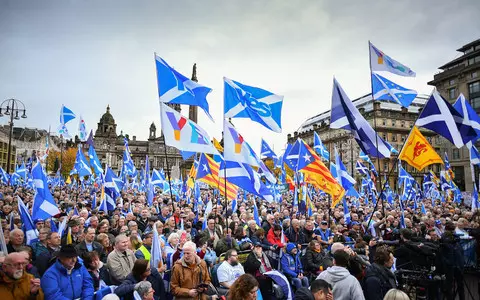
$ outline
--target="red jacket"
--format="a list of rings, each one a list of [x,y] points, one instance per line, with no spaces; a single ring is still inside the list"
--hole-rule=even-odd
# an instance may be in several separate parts
[[[284,234],[285,244],[281,243],[281,237],[276,237],[273,230],[273,226],[268,232],[267,237],[267,241],[273,245],[277,245],[279,248],[283,248],[288,241],[287,237]]]

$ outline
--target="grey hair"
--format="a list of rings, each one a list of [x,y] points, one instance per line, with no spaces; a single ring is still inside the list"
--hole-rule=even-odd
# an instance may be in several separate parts
[[[103,297],[102,300],[120,300],[120,299],[116,294],[112,293],[110,294],[108,294]]]
[[[135,285],[134,289],[140,296],[143,300],[144,295],[148,293],[148,292],[152,286],[150,282],[148,281],[141,281]]]
[[[117,244],[125,239],[129,239],[128,238],[125,234],[121,234],[115,237],[115,245],[117,245]]]
[[[10,232],[10,238],[12,239],[14,237],[15,233],[22,233],[20,234],[24,235],[24,233],[21,229],[17,228],[16,228],[11,231]]]

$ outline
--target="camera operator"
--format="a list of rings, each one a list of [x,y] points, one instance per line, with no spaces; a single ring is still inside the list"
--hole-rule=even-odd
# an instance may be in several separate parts
[[[430,267],[431,263],[435,258],[435,254],[434,252],[436,247],[431,243],[415,241],[413,239],[413,233],[409,228],[404,228],[400,230],[400,239],[399,246],[394,250],[394,255],[397,259],[396,264],[396,269],[405,269],[410,270],[425,269],[425,267]],[[427,259],[431,257],[431,260]]]
[[[461,300],[465,299],[465,296],[463,280],[463,275],[464,259],[463,250],[459,242],[459,236],[455,234],[455,227],[454,223],[449,221],[445,225],[445,233],[441,236],[440,243],[440,247],[444,265],[445,267],[446,282],[445,291],[447,299],[454,299],[454,281],[458,291],[459,299]]]
[[[370,300],[381,300],[390,289],[396,288],[396,282],[395,275],[392,273],[391,268],[394,262],[394,257],[391,251],[385,246],[380,246],[375,250],[374,263],[367,267],[364,283],[364,289],[365,299]]]

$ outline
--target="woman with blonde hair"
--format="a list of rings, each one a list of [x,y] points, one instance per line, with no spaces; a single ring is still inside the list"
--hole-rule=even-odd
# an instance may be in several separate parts
[[[410,300],[409,296],[404,292],[400,290],[396,289],[390,289],[386,294],[383,300]]]
[[[252,275],[248,274],[244,274],[238,277],[230,288],[228,295],[228,300],[236,300],[240,299],[251,300],[256,300],[259,287],[259,283]]]

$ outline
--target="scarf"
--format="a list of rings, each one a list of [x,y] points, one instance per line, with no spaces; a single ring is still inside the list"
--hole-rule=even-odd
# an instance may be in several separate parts
[[[262,252],[262,256],[259,258],[255,252],[254,254],[256,257],[261,263],[259,270],[261,274],[265,274],[264,273],[269,271],[273,269],[272,268],[268,259],[268,258],[265,253]]]

